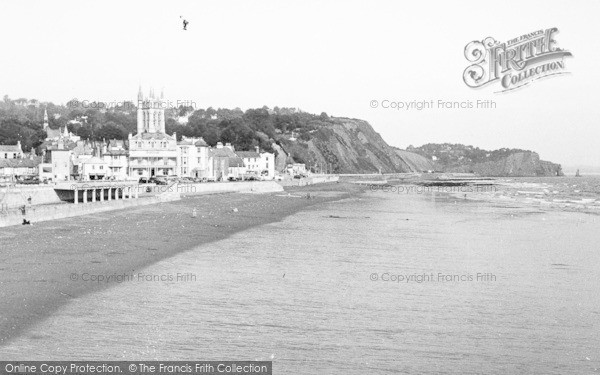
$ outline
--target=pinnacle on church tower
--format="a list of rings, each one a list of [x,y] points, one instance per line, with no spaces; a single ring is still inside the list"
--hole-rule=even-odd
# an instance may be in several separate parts
[[[45,107],[44,114],[44,119],[43,126],[43,130],[47,130],[49,125],[48,123],[48,119],[47,110]]]
[[[145,100],[143,99],[139,101],[137,113],[137,134],[148,133],[165,133],[165,121],[164,108],[161,102],[162,99],[157,98],[153,88],[150,88],[149,95]],[[138,97],[144,97],[140,90]],[[161,98],[165,94],[161,93]]]

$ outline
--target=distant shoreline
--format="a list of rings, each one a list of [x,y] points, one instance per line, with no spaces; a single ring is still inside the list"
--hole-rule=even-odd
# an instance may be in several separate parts
[[[33,226],[20,226],[0,228],[0,235],[3,245],[1,255],[3,259],[0,277],[0,348],[33,324],[44,319],[70,300],[92,292],[107,288],[112,283],[98,284],[69,279],[71,274],[116,274],[137,271],[149,265],[195,247],[224,239],[238,232],[257,226],[281,220],[285,217],[312,206],[355,196],[364,191],[363,187],[341,183],[325,184],[286,188],[286,194],[276,193],[259,195],[251,194],[218,194],[207,196],[185,197],[182,200],[38,223]],[[192,217],[194,207],[198,216]],[[303,199],[293,197],[300,195]]]

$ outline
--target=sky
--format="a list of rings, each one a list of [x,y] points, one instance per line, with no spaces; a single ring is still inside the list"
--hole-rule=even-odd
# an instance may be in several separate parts
[[[405,148],[430,143],[463,143],[486,149],[519,148],[537,151],[543,159],[569,166],[600,166],[600,72],[600,44],[596,19],[600,12],[600,0],[561,1],[386,1],[382,0],[346,1],[227,0],[203,1],[0,1],[0,31],[3,36],[0,58],[0,94],[15,99],[23,97],[64,104],[71,99],[110,102],[136,99],[139,84],[146,92],[152,85],[158,93],[163,87],[169,101],[192,101],[197,108],[297,107],[305,111],[367,120],[389,145]],[[469,64],[463,53],[467,43],[491,36],[503,42],[534,31],[557,26],[556,45],[574,54],[565,60],[567,74],[540,80],[518,90],[498,94],[499,84],[477,89],[466,86],[461,76]],[[415,101],[459,101],[494,100],[497,108],[402,110],[382,107],[392,102]],[[182,17],[189,21],[187,32],[182,29]]]

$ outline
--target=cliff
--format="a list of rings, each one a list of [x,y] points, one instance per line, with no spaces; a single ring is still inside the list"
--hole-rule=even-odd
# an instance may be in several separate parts
[[[422,172],[433,171],[435,168],[434,163],[430,160],[421,155],[396,148],[395,151],[398,156],[408,165],[412,172],[416,172],[420,173]]]
[[[470,173],[475,173],[482,176],[499,177],[504,176],[523,177],[546,176],[563,176],[561,165],[541,160],[537,153],[527,150],[505,148],[492,151],[483,150],[472,146],[466,146],[458,144],[428,144],[417,148],[409,147],[410,151],[421,155],[428,160],[432,160],[436,171]]]
[[[390,146],[381,137],[366,121],[355,119],[331,117],[328,124],[312,131],[306,136],[293,141],[282,139],[279,143],[290,161],[304,163],[309,167],[319,170],[336,173],[393,173],[410,172],[414,169]]]

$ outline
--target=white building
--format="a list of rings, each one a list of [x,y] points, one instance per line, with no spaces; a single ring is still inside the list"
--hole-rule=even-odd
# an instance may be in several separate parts
[[[273,179],[275,175],[275,157],[273,153],[261,152],[258,146],[257,146],[255,151],[239,151],[235,153],[244,161],[245,173],[260,176],[266,179]]]
[[[198,178],[213,177],[209,163],[209,148],[207,143],[201,138],[191,138],[183,137],[181,141],[177,143],[178,153],[177,161],[178,169],[177,175],[180,177],[189,177]]]
[[[109,170],[108,165],[103,159],[94,156],[86,159],[81,162],[81,168],[80,175],[81,179],[85,181],[90,180],[100,180],[104,179],[108,176]]]
[[[19,142],[18,140],[16,145],[0,145],[0,159],[19,159],[23,158],[23,153],[20,141]]]
[[[102,156],[108,167],[107,177],[116,180],[128,180],[129,152],[125,147],[124,142],[119,140],[111,140],[108,145],[105,145],[103,149]]]
[[[177,175],[177,164],[178,150],[176,140],[176,133],[171,136],[165,133],[164,96],[162,93],[160,99],[155,97],[153,90],[150,91],[149,97],[144,99],[140,88],[138,95],[137,128],[137,133],[135,136],[129,135],[129,176],[133,178],[159,176],[166,176]]]

